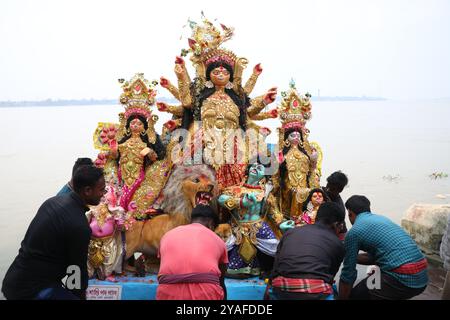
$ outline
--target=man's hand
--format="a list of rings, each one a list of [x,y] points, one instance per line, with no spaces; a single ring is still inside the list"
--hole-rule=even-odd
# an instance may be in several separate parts
[[[354,284],[350,284],[343,282],[341,279],[339,282],[339,294],[338,299],[341,300],[348,300],[350,296],[353,285]]]
[[[363,265],[376,265],[375,260],[369,254],[364,252],[365,253],[359,253],[357,257],[357,263]]]

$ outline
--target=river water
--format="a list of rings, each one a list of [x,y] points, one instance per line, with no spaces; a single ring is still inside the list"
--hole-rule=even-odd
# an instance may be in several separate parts
[[[411,102],[389,101],[313,102],[313,117],[307,126],[311,130],[310,141],[318,141],[324,153],[322,185],[326,185],[326,176],[339,169],[349,176],[349,184],[342,194],[344,201],[352,194],[364,194],[371,200],[373,212],[386,215],[399,224],[403,213],[414,203],[450,203],[450,178],[432,179],[428,175],[437,172],[450,173],[450,102]],[[0,240],[0,282],[16,254],[28,226],[41,203],[56,193],[69,180],[74,160],[79,157],[96,157],[96,151],[93,147],[93,134],[98,122],[118,122],[117,114],[123,110],[121,106],[105,105],[93,106],[0,108],[0,176],[2,180],[0,187]],[[276,142],[277,120],[266,120],[261,123],[271,128],[273,133],[268,138],[268,142]],[[161,114],[156,130],[161,133],[162,123],[169,119],[169,115]]]

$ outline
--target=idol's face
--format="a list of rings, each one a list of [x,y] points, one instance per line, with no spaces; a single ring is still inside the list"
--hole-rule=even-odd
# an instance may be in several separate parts
[[[224,86],[229,82],[230,78],[230,72],[225,68],[223,66],[219,66],[219,67],[213,69],[210,74],[211,81],[216,85],[220,86]]]
[[[311,198],[311,201],[314,207],[317,207],[321,205],[322,204],[324,199],[323,196],[321,192],[314,192]]]
[[[256,164],[252,164],[249,169],[249,177],[250,177],[254,180],[258,181],[264,177],[265,169],[263,165],[255,163]]]
[[[298,145],[300,143],[301,137],[300,133],[297,131],[293,131],[295,132],[291,132],[288,136],[288,140],[291,144],[292,145]]]
[[[130,122],[130,129],[132,133],[140,133],[144,131],[144,125],[140,119],[136,118]]]

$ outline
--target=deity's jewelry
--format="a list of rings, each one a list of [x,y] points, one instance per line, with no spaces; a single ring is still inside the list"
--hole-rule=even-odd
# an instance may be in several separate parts
[[[234,86],[232,82],[229,81],[225,86],[226,89],[233,89]]]
[[[284,146],[286,147],[290,147],[291,144],[289,140],[287,138],[284,142]]]
[[[141,131],[140,134],[141,136],[145,136],[146,132],[145,130]]]
[[[131,133],[129,128],[127,128],[126,131],[126,135],[130,135]]]
[[[205,87],[209,88],[213,88],[214,86],[213,82],[210,80],[209,80],[205,82]]]
[[[314,208],[314,207],[311,201],[310,201],[307,206],[307,210],[308,212],[312,212]]]

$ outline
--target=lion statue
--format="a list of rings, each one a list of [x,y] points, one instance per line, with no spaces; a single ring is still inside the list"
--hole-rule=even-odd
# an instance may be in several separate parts
[[[174,168],[162,192],[162,202],[161,207],[165,213],[144,221],[136,221],[126,233],[126,259],[130,258],[135,252],[140,252],[144,254],[146,259],[150,260],[152,265],[155,264],[161,238],[166,232],[178,226],[189,223],[192,209],[199,204],[208,205],[217,192],[217,185],[214,171],[209,166],[202,164],[203,165],[185,166],[178,166]]]

